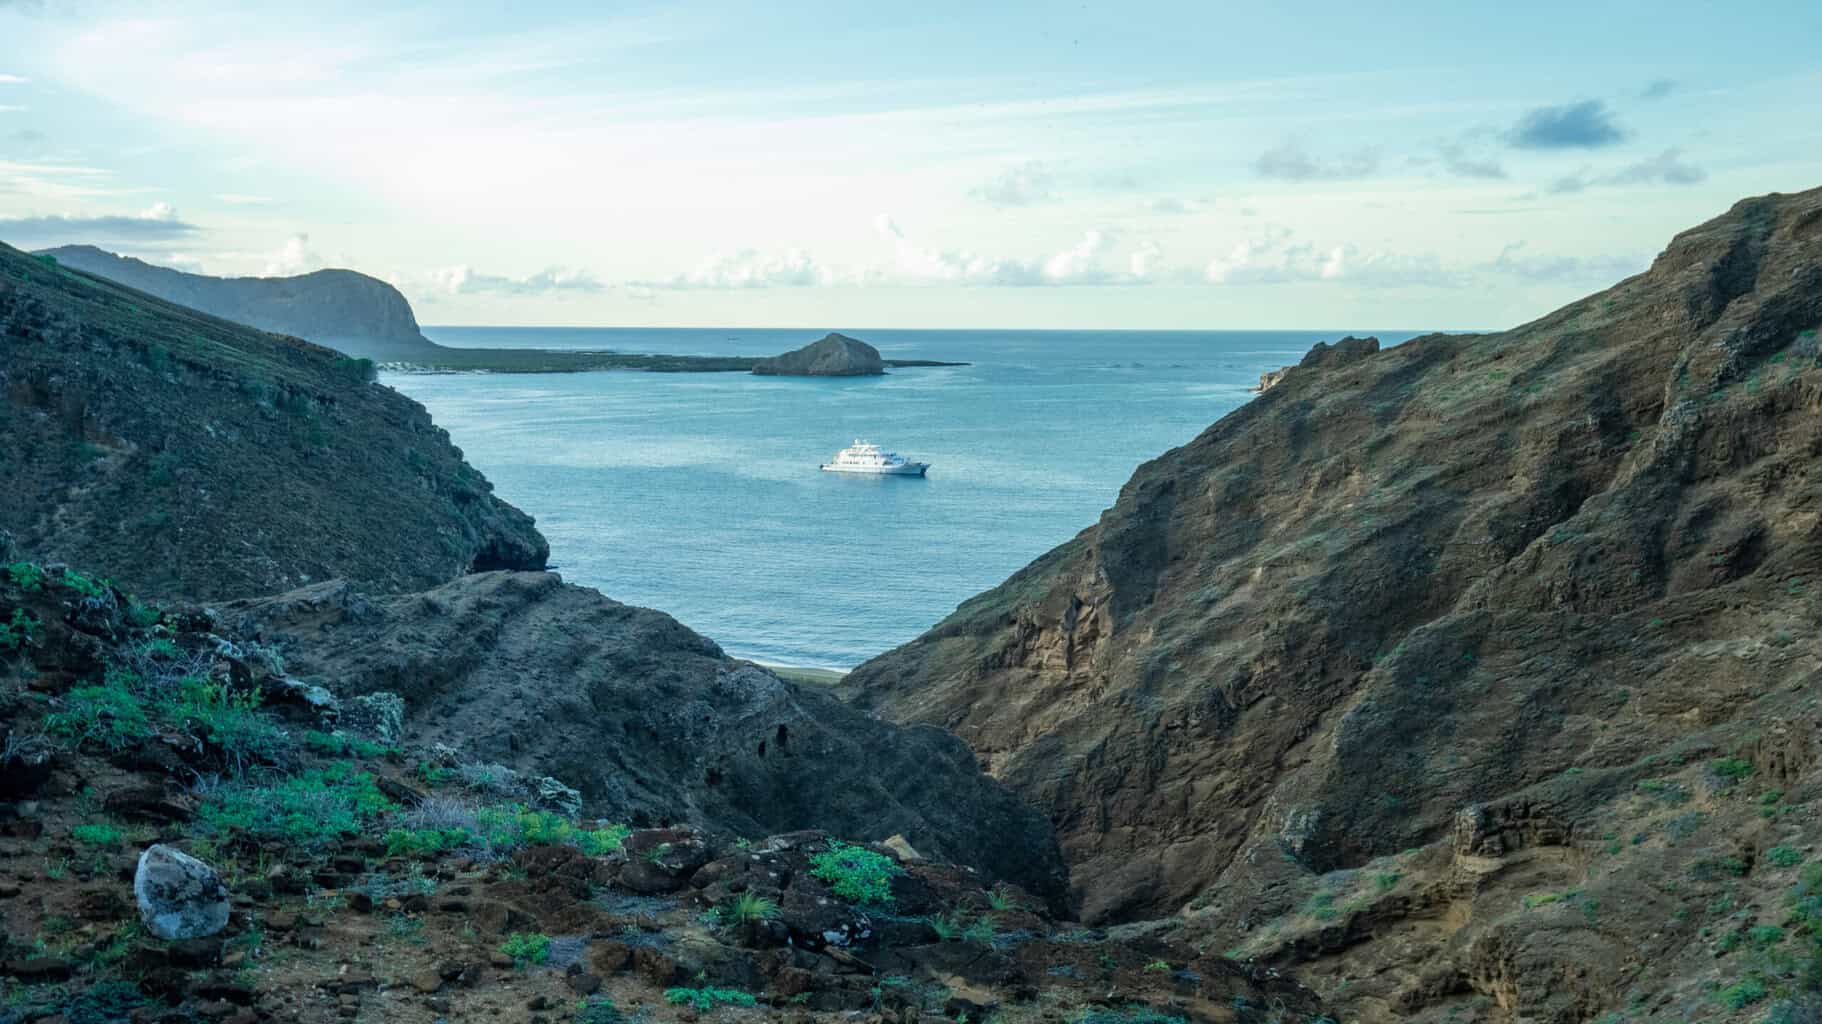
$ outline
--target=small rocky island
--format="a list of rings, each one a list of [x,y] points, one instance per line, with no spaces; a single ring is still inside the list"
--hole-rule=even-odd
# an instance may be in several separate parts
[[[758,360],[751,372],[758,375],[825,376],[872,376],[885,374],[885,365],[877,349],[865,342],[839,333],[830,333],[821,339],[803,347],[775,357]]]

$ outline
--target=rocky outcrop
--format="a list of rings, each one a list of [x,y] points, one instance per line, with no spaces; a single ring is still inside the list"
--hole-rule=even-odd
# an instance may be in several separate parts
[[[1317,342],[1298,364],[1263,373],[1254,393],[1262,393],[1277,385],[1294,370],[1337,365],[1352,362],[1379,351],[1380,343],[1376,337],[1361,338],[1348,335],[1331,346],[1325,342]]]
[[[886,372],[878,349],[866,343],[839,333],[831,333],[816,342],[783,355],[761,360],[754,366],[752,373],[760,375],[825,376],[857,376],[880,375]]]
[[[175,848],[163,845],[152,845],[141,854],[134,877],[133,889],[142,923],[150,933],[160,939],[177,940],[201,938],[216,934],[227,925],[230,910],[229,893],[216,871],[206,863]]]
[[[441,348],[423,337],[407,299],[389,283],[349,270],[329,269],[291,277],[221,278],[184,272],[84,245],[55,248],[44,252],[60,264],[122,284],[170,302],[265,331],[298,337],[356,356],[384,361],[423,358]]]
[[[728,658],[715,644],[660,612],[624,605],[545,573],[498,573],[469,576],[420,594],[364,598],[344,584],[330,583],[227,607],[224,614],[241,634],[280,648],[290,674],[353,694],[392,692],[405,699],[404,733],[420,744],[440,743],[528,774],[549,774],[580,790],[584,813],[645,825],[689,824],[749,835],[813,827],[862,838],[883,839],[899,832],[920,851],[980,867],[1061,903],[1065,875],[1047,821],[982,772],[960,740],[935,728],[893,726],[863,715],[818,689],[791,684],[756,666]]]
[[[1786,846],[1786,863],[1818,838],[1812,825],[1761,815],[1753,799],[1810,801],[1820,789],[1805,694],[1821,649],[1813,630],[1822,540],[1815,527],[1816,455],[1822,444],[1822,191],[1755,198],[1674,239],[1648,272],[1519,328],[1488,336],[1426,336],[1374,354],[1367,342],[1323,351],[1188,444],[1140,467],[1098,523],[959,610],[922,637],[853,671],[841,688],[857,705],[892,719],[954,728],[997,776],[1044,809],[1058,828],[1085,917],[1108,922],[1208,906],[1202,937],[1217,945],[1239,940],[1284,964],[1320,961],[1335,981],[1387,975],[1349,988],[1348,1016],[1377,1019],[1478,996],[1497,1000],[1517,1018],[1588,1019],[1617,1006],[1603,993],[1545,1005],[1555,976],[1585,977],[1586,992],[1663,991],[1717,977],[1696,895],[1640,891],[1644,880],[1759,872],[1736,844]],[[1574,939],[1500,944],[1525,930],[1526,897],[1606,889],[1597,909],[1575,897],[1551,923]],[[1458,859],[1452,850],[1458,816],[1466,807],[1517,824]],[[1652,794],[1715,791],[1719,771],[1757,780],[1689,817]],[[1765,916],[1780,921],[1788,874],[1764,879]],[[1420,898],[1399,887],[1416,872],[1428,881]]]
[[[418,404],[370,381],[371,367],[316,345],[231,324],[0,246],[0,500],[0,524],[37,556],[102,567],[130,592],[203,599],[280,591],[314,579],[349,576],[389,588],[424,587],[473,568],[542,568],[549,549],[527,516],[501,501]]]

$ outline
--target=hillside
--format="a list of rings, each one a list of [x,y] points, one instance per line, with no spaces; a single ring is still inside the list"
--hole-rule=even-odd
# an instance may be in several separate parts
[[[297,276],[224,278],[188,273],[111,253],[92,246],[64,246],[45,253],[65,265],[212,315],[266,331],[303,338],[353,356],[385,361],[427,356],[439,349],[421,334],[411,306],[400,292],[388,283],[350,270],[328,269]]]
[[[370,382],[372,366],[306,342],[245,328],[0,246],[0,462],[8,486],[0,489],[0,526],[43,557],[102,567],[117,583],[146,597],[179,595],[198,600],[266,593],[337,575],[389,589],[430,586],[469,569],[542,569],[548,548],[528,517],[500,500],[418,403]]]
[[[1822,607],[1822,476],[1815,471],[1822,446],[1822,190],[1752,199],[1674,239],[1647,272],[1512,331],[1481,336],[1425,336],[1379,353],[1363,342],[1296,369],[1193,441],[1140,467],[1098,522],[910,643],[850,673],[842,693],[887,718],[955,729],[993,773],[1043,808],[1057,826],[1087,921],[1174,918],[1143,926],[1294,971],[1354,1020],[1760,1019],[1770,999],[1797,1013],[1822,980],[1810,963],[1822,932],[1822,868],[1807,869],[1822,838],[1822,767],[1813,687],[1822,650],[1813,626]]]

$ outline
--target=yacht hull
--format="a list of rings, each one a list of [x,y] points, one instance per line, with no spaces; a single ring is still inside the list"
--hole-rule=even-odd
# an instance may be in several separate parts
[[[924,477],[930,464],[913,462],[892,466],[851,466],[835,464],[823,464],[818,467],[824,472],[846,473],[860,475],[884,475]]]

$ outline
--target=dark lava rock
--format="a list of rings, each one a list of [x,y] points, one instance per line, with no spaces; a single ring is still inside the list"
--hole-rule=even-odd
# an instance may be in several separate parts
[[[816,342],[788,353],[759,361],[751,372],[758,375],[826,376],[857,376],[880,375],[886,372],[879,352],[869,344],[838,333],[831,333]]]
[[[282,590],[310,580],[345,577],[392,589],[429,586],[473,568],[543,568],[549,549],[526,515],[499,500],[419,404],[369,381],[360,364],[329,348],[235,324],[0,246],[0,480],[0,517],[30,557],[93,567],[142,598],[205,600]]]
[[[374,614],[357,621],[318,612],[335,583],[223,607],[246,636],[283,646],[289,672],[337,681],[346,693],[395,692],[406,701],[406,734],[422,747],[445,742],[476,762],[499,762],[524,773],[559,777],[582,792],[584,815],[648,826],[677,822],[720,834],[765,835],[812,827],[855,840],[879,840],[900,832],[919,850],[1011,880],[1060,907],[1065,881],[1049,823],[980,770],[972,754],[954,736],[933,727],[895,727],[856,711],[816,687],[803,687],[725,655],[715,644],[660,612],[624,605],[548,574],[500,572],[465,576],[423,594],[373,598]]]

